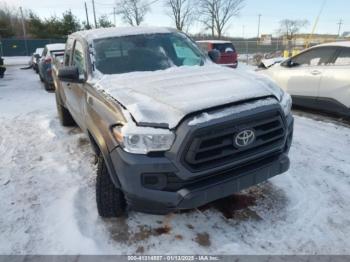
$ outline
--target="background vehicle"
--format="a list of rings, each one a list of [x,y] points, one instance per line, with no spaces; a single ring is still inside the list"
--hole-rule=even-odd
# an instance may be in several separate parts
[[[39,76],[41,81],[44,82],[45,88],[45,90],[49,91],[54,89],[54,87],[52,75],[52,63],[55,58],[56,55],[63,54],[65,48],[65,44],[47,44],[44,49],[38,65],[39,71]]]
[[[54,88],[55,90],[57,89],[57,85],[59,85],[58,74],[58,70],[63,66],[64,62],[64,52],[62,53],[55,53],[52,65],[52,75]]]
[[[293,103],[298,106],[313,108],[318,110],[350,116],[350,42],[338,42],[319,45],[306,50],[299,54],[287,60],[280,64],[277,64],[268,69],[260,72],[268,75],[272,78],[285,90],[293,96]]]
[[[237,60],[238,55],[236,50],[233,44],[229,41],[209,40],[203,40],[201,41],[197,41],[197,42],[204,51],[207,52],[211,50],[218,50],[220,53],[220,58],[217,63],[223,65],[234,68],[237,68],[238,64],[238,58]]]
[[[37,73],[39,72],[38,65],[39,62],[43,52],[44,48],[37,48],[33,54],[32,55],[30,63],[34,71]]]
[[[0,78],[3,78],[6,70],[6,67],[4,65],[4,60],[1,56],[0,58]]]
[[[104,217],[113,217],[123,215],[126,205],[138,211],[162,214],[176,210],[195,208],[224,197],[283,173],[290,168],[288,154],[293,134],[293,121],[290,96],[267,79],[252,72],[246,75],[215,64],[184,34],[173,29],[133,27],[121,28],[99,29],[75,33],[67,38],[64,65],[58,72],[59,82],[55,93],[59,118],[63,125],[78,124],[87,135],[98,158],[96,197],[99,214]],[[210,51],[209,55],[215,58],[218,51]]]

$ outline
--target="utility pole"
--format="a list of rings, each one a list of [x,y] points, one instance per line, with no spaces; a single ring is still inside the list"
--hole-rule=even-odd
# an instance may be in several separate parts
[[[260,13],[258,16],[258,33],[257,37],[259,40],[260,36],[260,31],[261,19],[262,15]]]
[[[259,51],[259,44],[260,32],[261,18],[262,15],[260,13],[258,16],[258,28],[257,43],[257,51]]]
[[[23,31],[23,35],[25,46],[25,50],[27,57],[29,53],[28,50],[27,38],[26,31],[25,23],[23,13],[22,7],[19,7],[21,15],[22,27]]]
[[[340,37],[341,29],[341,28],[343,24],[343,20],[341,18],[338,24],[339,28],[338,26],[338,37]]]
[[[90,25],[89,21],[88,12],[86,1],[85,1],[84,5],[85,4],[86,19],[87,24],[87,28],[90,29],[91,28]]]
[[[95,28],[99,27],[97,25],[96,13],[95,8],[95,2],[96,1],[92,0],[93,12],[94,18]]]
[[[116,7],[114,7],[113,9],[114,23],[115,28],[116,26]]]

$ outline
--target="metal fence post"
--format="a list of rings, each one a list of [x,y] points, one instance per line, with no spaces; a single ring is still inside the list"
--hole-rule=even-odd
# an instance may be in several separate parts
[[[0,57],[4,56],[3,55],[3,47],[1,39],[0,41]]]
[[[249,56],[248,51],[249,53],[249,48],[248,41],[245,41],[246,45],[246,63],[248,66],[249,62]]]

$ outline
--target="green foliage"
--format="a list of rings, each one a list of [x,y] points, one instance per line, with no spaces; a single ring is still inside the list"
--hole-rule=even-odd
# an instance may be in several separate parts
[[[107,15],[105,15],[101,16],[98,20],[98,26],[104,28],[112,27],[114,26],[108,19]]]
[[[48,34],[46,26],[44,22],[36,15],[32,12],[30,12],[29,17],[29,26],[28,30],[29,34],[36,37],[37,38],[47,38]]]
[[[7,38],[17,36],[21,36],[23,35],[22,26],[21,22],[18,16],[18,12],[16,12],[16,10],[9,8],[6,4],[0,3],[0,38]]]
[[[42,20],[36,15],[32,11],[29,15],[29,32],[32,37],[37,38],[66,38],[68,35],[81,29],[81,26],[78,19],[74,16],[70,10],[63,13],[62,18],[60,18],[53,16],[46,20]]]
[[[4,17],[0,16],[0,38],[6,38],[13,37],[15,34],[13,29]]]
[[[68,35],[73,33],[74,32],[81,30],[81,26],[76,16],[75,17],[71,11],[72,10],[69,10],[64,13],[63,12],[63,17],[61,21],[60,22],[61,25],[60,26],[59,31],[62,36],[68,36]]]
[[[82,23],[82,29],[84,30],[88,30],[92,29],[91,25],[88,25],[84,20]]]

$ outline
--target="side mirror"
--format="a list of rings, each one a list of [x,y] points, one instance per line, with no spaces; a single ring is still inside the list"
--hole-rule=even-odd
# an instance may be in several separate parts
[[[84,81],[80,79],[79,75],[79,71],[77,67],[75,66],[70,66],[68,67],[64,67],[58,70],[58,77],[60,81],[67,82],[77,83],[81,83]]]
[[[215,63],[218,63],[221,55],[219,51],[214,49],[212,51],[211,49],[208,53],[209,58]]]
[[[294,59],[290,59],[288,60],[283,63],[282,62],[282,66],[290,68],[295,67],[300,65],[292,60]]]

